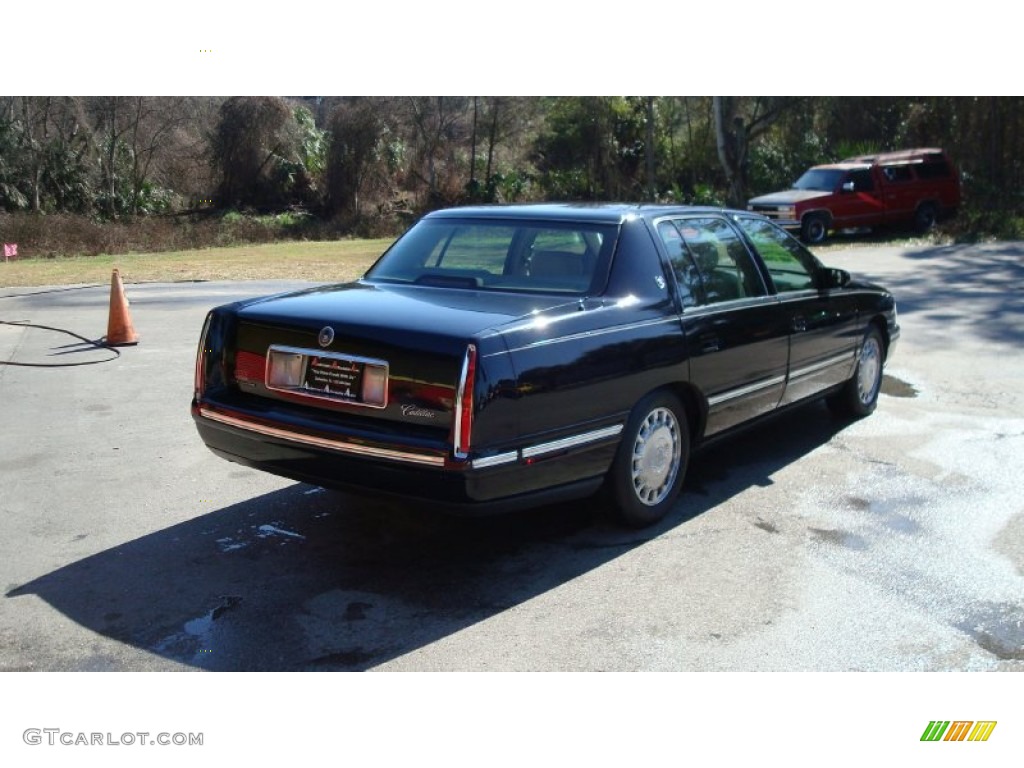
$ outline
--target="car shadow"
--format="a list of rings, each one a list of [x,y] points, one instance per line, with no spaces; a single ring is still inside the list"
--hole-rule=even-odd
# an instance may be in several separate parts
[[[300,484],[240,502],[125,543],[63,567],[7,592],[7,600],[34,594],[86,629],[171,660],[207,670],[365,670],[424,647],[567,583],[672,530],[680,529],[747,487],[769,485],[775,472],[828,442],[843,426],[818,405],[793,411],[694,457],[682,498],[665,522],[643,531],[623,530],[606,521],[592,500],[485,518],[457,518],[425,513],[414,508],[335,493]]]
[[[1015,242],[1001,243],[939,246],[908,251],[900,257],[919,264],[919,268],[899,274],[880,276],[864,272],[858,275],[882,284],[895,295],[900,315],[917,315],[938,332],[932,342],[937,346],[944,346],[946,334],[963,330],[983,340],[1000,343],[1021,344],[1024,340],[1024,293],[1017,288],[1024,283],[1024,244]]]

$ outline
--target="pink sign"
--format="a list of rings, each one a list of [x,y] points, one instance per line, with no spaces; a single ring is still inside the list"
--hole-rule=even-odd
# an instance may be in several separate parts
[[[18,253],[17,250],[17,244],[11,243],[4,243],[4,255],[5,261],[11,258],[16,258]]]

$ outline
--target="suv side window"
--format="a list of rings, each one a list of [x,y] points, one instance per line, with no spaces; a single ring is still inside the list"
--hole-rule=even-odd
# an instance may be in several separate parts
[[[908,182],[914,180],[909,166],[903,165],[895,165],[893,166],[886,166],[882,168],[882,172],[890,183]]]
[[[703,289],[705,303],[711,304],[719,302],[766,295],[767,290],[754,262],[738,234],[724,219],[708,217],[678,218],[674,222],[696,267]]]
[[[949,166],[943,159],[937,160],[928,160],[916,167],[917,176],[922,179],[951,178],[953,175]]]
[[[820,268],[819,262],[797,240],[784,231],[765,220],[746,216],[737,216],[735,219],[759,252],[778,292],[799,291],[816,288],[815,276]]]

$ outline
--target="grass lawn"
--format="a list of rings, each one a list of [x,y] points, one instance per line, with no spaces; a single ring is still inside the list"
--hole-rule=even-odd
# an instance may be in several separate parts
[[[125,283],[207,280],[291,279],[330,282],[342,282],[361,276],[391,243],[390,239],[346,240],[322,242],[289,242],[183,251],[38,259],[20,259],[0,264],[0,287],[62,285],[108,282],[114,268],[118,268]]]

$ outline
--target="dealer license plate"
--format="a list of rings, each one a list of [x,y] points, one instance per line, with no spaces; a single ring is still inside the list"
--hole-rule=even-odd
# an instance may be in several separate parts
[[[268,351],[266,384],[269,389],[374,407],[385,407],[387,402],[388,363],[384,361],[332,353],[324,353],[287,347],[272,346]]]

